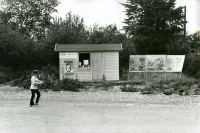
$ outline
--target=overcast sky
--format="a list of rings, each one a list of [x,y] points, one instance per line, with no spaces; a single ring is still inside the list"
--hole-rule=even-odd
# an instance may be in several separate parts
[[[127,1],[125,0],[58,0],[60,3],[58,7],[57,6],[58,13],[54,14],[54,16],[58,16],[64,18],[65,18],[66,12],[67,14],[71,10],[72,14],[76,14],[80,16],[81,17],[83,17],[85,25],[90,26],[91,26],[96,23],[100,26],[105,26],[109,24],[113,24],[115,23],[119,29],[122,29],[124,18],[126,18],[125,12],[122,12],[126,10],[125,9],[121,4],[118,3],[124,3]],[[187,13],[186,18],[188,22],[186,26],[188,28],[186,28],[188,33],[194,33],[199,30],[200,30],[200,0],[176,0],[177,6],[185,6],[186,4],[187,9]]]

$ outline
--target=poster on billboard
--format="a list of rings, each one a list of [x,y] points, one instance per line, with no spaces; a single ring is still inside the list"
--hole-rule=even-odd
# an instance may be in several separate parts
[[[145,71],[145,59],[146,59],[145,55],[130,55],[129,66],[129,71],[132,72],[141,72]]]
[[[146,55],[145,71],[150,72],[165,72],[166,70],[166,55]]]
[[[167,55],[167,66],[166,70],[167,68],[166,72],[182,72],[183,65],[184,63],[185,55]]]

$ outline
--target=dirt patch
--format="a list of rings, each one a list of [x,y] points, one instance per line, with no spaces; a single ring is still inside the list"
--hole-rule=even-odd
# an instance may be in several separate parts
[[[0,132],[3,133],[33,133],[35,132],[42,133],[46,132],[51,133],[105,133],[148,133],[180,133],[199,133],[200,115],[200,108],[199,104],[200,98],[199,96],[185,96],[173,95],[169,96],[163,95],[142,95],[138,93],[117,92],[113,91],[87,92],[55,92],[51,91],[47,92],[41,92],[41,96],[40,105],[33,108],[29,107],[30,90],[25,90],[23,91],[14,91],[0,92]]]

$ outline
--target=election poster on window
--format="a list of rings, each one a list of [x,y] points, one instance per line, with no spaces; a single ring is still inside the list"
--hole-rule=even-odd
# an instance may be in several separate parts
[[[167,68],[166,72],[181,72],[183,67],[185,56],[186,55],[167,55]]]
[[[166,71],[166,55],[146,55],[146,63],[145,67],[146,65],[145,71],[152,72],[162,72]]]
[[[146,59],[145,55],[130,55],[129,66],[129,71],[138,72],[146,71],[145,70],[145,59]]]

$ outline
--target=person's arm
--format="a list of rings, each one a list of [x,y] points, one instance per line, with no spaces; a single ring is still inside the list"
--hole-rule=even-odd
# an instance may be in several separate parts
[[[43,81],[42,81],[37,78],[35,78],[35,82],[38,86],[38,84],[43,84]]]

